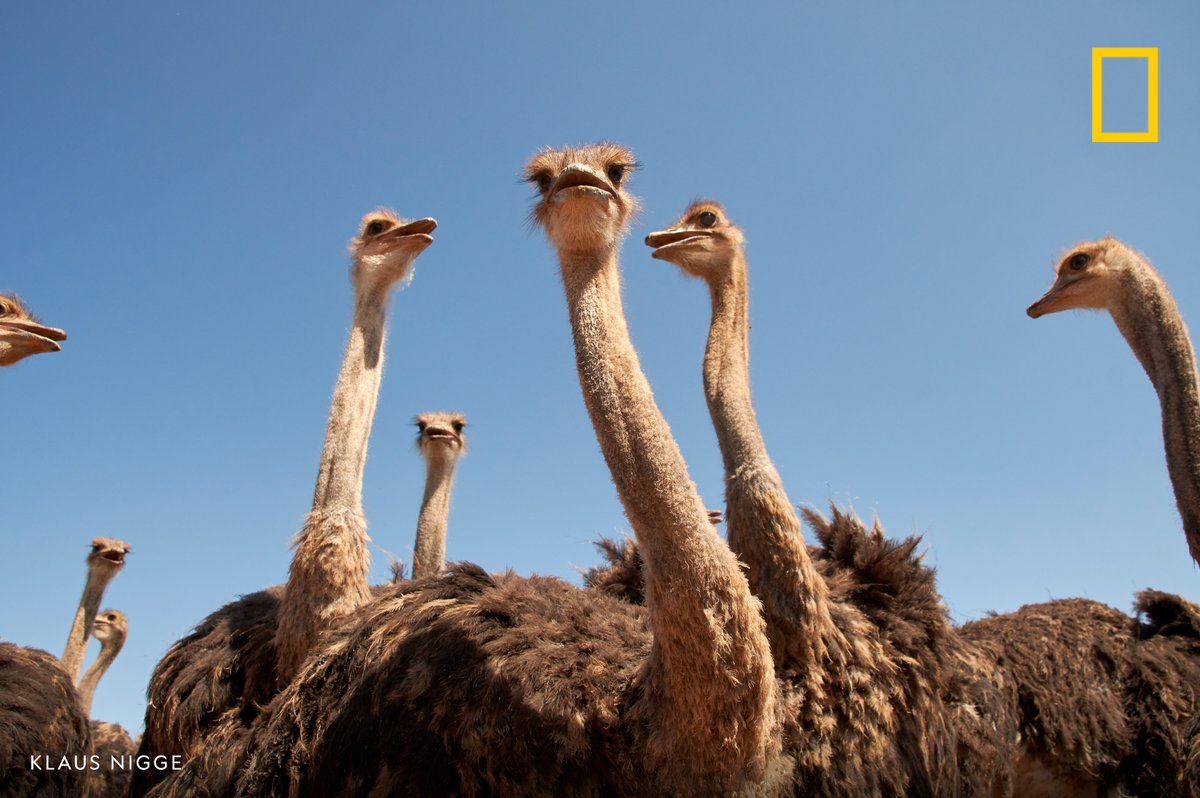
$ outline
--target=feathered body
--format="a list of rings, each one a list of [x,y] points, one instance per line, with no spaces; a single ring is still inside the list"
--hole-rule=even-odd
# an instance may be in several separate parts
[[[11,643],[0,642],[0,786],[6,796],[86,796],[90,772],[83,766],[57,767],[65,756],[69,763],[85,763],[92,752],[91,733],[88,720],[72,680],[57,658],[40,649],[24,648]]]

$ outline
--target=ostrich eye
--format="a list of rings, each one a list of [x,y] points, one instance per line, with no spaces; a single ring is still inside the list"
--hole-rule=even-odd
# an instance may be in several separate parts
[[[8,315],[9,309],[4,304],[0,303],[0,316]]]
[[[465,425],[462,421],[456,420],[452,422],[452,426],[456,433],[461,433]]]
[[[387,228],[384,222],[379,220],[375,220],[366,225],[365,234],[369,236],[374,236],[383,232]]]
[[[428,423],[421,421],[417,423],[419,431],[423,433],[426,429]]]
[[[1088,255],[1084,253],[1077,253],[1069,260],[1069,268],[1074,271],[1082,270],[1088,263],[1090,259]]]
[[[698,220],[701,227],[712,228],[716,223],[718,218],[716,214],[710,211],[706,211],[701,213]]]
[[[538,173],[534,179],[536,182],[539,191],[544,194],[548,191],[552,184],[552,177],[547,173]]]
[[[614,185],[618,185],[623,178],[626,168],[624,164],[614,164],[607,167],[606,174]]]

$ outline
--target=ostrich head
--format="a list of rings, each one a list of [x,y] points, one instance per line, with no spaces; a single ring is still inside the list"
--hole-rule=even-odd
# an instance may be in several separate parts
[[[637,208],[637,200],[624,189],[629,177],[637,165],[633,152],[620,145],[603,142],[582,147],[542,150],[531,158],[525,168],[524,177],[540,193],[531,213],[534,222],[543,228],[554,247],[563,252],[589,252],[612,248],[618,243]]]
[[[430,217],[412,221],[404,220],[388,209],[381,208],[365,215],[361,222],[359,235],[351,240],[352,276],[355,283],[360,286],[375,285],[383,287],[390,286],[407,275],[415,258],[434,241],[430,233],[437,228],[437,222]]]
[[[467,424],[465,417],[460,413],[431,412],[418,415],[413,422],[418,426],[417,448],[425,458],[438,457],[454,457],[464,452],[466,448],[466,441],[464,431]]]
[[[92,636],[102,643],[102,647],[114,647],[118,652],[126,640],[128,628],[126,615],[120,611],[109,609],[101,612],[95,618],[92,629]]]
[[[1126,296],[1124,288],[1130,278],[1146,271],[1137,255],[1116,239],[1109,237],[1099,241],[1085,243],[1072,247],[1056,268],[1056,279],[1050,289],[1027,309],[1027,314],[1033,318],[1069,309],[1099,309],[1112,311]]]
[[[718,203],[702,200],[693,203],[673,225],[665,230],[649,234],[644,242],[653,249],[652,257],[673,263],[681,268],[685,273],[711,281],[719,280],[725,277],[733,266],[733,255],[744,245],[744,237],[740,229],[727,218],[723,209]]]
[[[131,552],[131,547],[123,541],[104,537],[97,537],[91,541],[91,550],[87,559],[89,569],[95,569],[100,573],[110,578],[122,569],[125,563],[125,556]]]
[[[24,306],[15,295],[0,294],[0,366],[10,366],[30,355],[61,350],[58,341],[66,340],[67,336],[63,330],[42,325]]]

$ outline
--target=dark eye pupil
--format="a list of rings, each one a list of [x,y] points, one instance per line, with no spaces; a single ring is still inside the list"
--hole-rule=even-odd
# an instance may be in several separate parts
[[[1073,270],[1078,270],[1083,268],[1089,261],[1089,256],[1083,253],[1078,253],[1071,258],[1069,266]]]
[[[624,165],[613,165],[608,167],[607,172],[608,177],[615,183],[618,183],[622,179],[625,169]]]
[[[376,235],[383,231],[384,227],[383,223],[379,221],[373,221],[366,227],[366,233],[369,235]]]
[[[699,221],[702,227],[711,227],[717,222],[717,215],[711,212],[707,211],[700,214]]]
[[[540,191],[544,192],[548,190],[552,182],[549,174],[542,174],[537,177],[538,186]]]

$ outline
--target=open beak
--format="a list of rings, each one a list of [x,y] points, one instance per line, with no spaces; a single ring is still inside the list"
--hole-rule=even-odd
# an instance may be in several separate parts
[[[58,342],[67,339],[67,333],[61,329],[45,326],[31,321],[17,320],[0,320],[0,339],[15,353],[22,357],[34,354],[61,351]]]
[[[616,193],[611,183],[604,177],[590,167],[582,164],[571,164],[562,171],[547,194],[547,201],[553,201],[558,193],[570,189],[582,189],[586,192],[596,191],[605,193],[615,198]]]
[[[422,218],[397,227],[387,232],[380,240],[389,241],[396,241],[400,239],[408,239],[423,240],[427,245],[433,241],[431,234],[437,227],[437,221],[432,218]]]
[[[664,231],[654,232],[648,235],[645,240],[645,244],[653,248],[652,257],[663,259],[665,254],[687,245],[707,238],[712,235],[710,231],[690,229],[674,229]]]
[[[102,553],[101,556],[105,559],[118,565],[124,565],[126,552],[117,550],[110,550]]]
[[[459,435],[449,428],[429,424],[422,432],[422,437],[428,440],[461,442]]]

